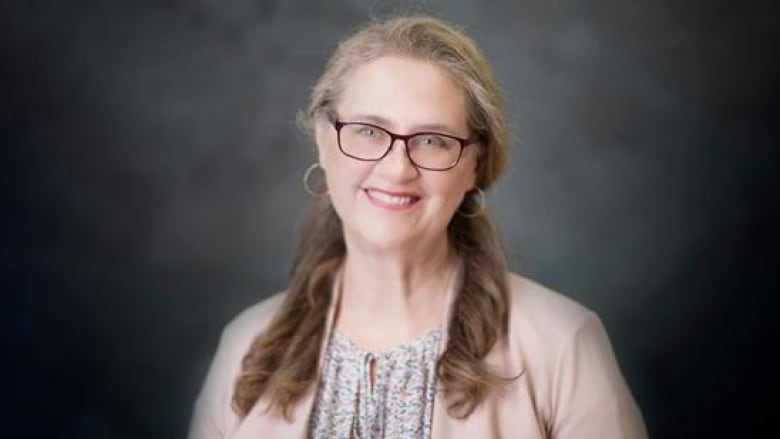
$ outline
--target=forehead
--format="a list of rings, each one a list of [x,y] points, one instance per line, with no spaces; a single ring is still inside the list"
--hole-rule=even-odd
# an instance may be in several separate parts
[[[339,116],[345,119],[369,117],[387,121],[391,129],[404,130],[426,125],[446,127],[463,135],[467,127],[467,114],[465,93],[454,79],[450,72],[433,62],[408,57],[392,56],[384,56],[357,66],[345,77],[337,109]]]

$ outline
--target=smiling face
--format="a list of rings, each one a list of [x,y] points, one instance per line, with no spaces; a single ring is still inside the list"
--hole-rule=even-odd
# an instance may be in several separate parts
[[[429,245],[445,239],[447,226],[467,191],[474,186],[479,145],[466,146],[457,166],[445,171],[417,169],[410,161],[400,140],[395,141],[390,152],[381,161],[361,161],[345,156],[339,149],[336,130],[324,116],[317,119],[315,131],[321,166],[325,169],[329,196],[343,224],[346,240],[379,249],[413,249],[420,245]],[[356,67],[346,78],[335,109],[335,116],[341,122],[362,122],[376,125],[398,134],[410,134],[420,132],[435,132],[465,138],[470,136],[467,123],[466,96],[447,71],[433,63],[406,57],[384,56]]]

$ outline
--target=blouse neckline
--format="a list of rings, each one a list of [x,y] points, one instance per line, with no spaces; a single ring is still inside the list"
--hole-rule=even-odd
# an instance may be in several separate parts
[[[384,350],[373,350],[364,348],[355,342],[335,328],[332,330],[334,338],[340,343],[347,345],[352,350],[361,355],[370,354],[378,358],[393,356],[399,352],[407,350],[417,350],[421,348],[431,341],[440,339],[442,332],[441,327],[437,326],[430,329],[421,335],[402,342]]]

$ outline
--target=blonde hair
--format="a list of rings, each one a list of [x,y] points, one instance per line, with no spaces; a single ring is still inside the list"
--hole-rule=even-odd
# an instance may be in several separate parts
[[[267,330],[256,338],[242,361],[242,370],[235,384],[233,406],[237,414],[245,416],[262,395],[269,395],[272,406],[277,406],[288,419],[293,404],[316,382],[320,355],[334,274],[343,261],[346,253],[341,222],[327,197],[316,197],[303,225],[299,244],[292,265],[290,286],[279,311]],[[311,93],[309,106],[301,118],[303,126],[311,133],[316,119],[334,110],[349,73],[354,67],[376,58],[389,55],[407,56],[432,62],[446,69],[466,94],[469,129],[483,147],[476,168],[476,185],[483,190],[489,188],[507,166],[510,135],[498,87],[487,62],[474,43],[454,26],[440,19],[426,16],[395,17],[371,23],[341,43],[330,59]],[[462,418],[467,417],[503,380],[489,370],[484,358],[498,340],[506,334],[508,317],[508,290],[505,278],[505,258],[498,234],[488,212],[475,216],[454,215],[448,227],[448,239],[463,261],[463,282],[454,303],[447,344],[437,364],[437,376],[447,395],[450,414]],[[473,198],[466,196],[461,207],[465,210],[474,211]]]

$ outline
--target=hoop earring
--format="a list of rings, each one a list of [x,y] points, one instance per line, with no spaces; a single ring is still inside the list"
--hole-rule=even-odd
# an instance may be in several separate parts
[[[485,193],[482,189],[478,187],[474,187],[469,196],[470,197],[474,196],[475,193],[479,201],[476,202],[478,207],[475,211],[471,212],[465,212],[458,208],[457,213],[463,217],[468,218],[472,218],[476,217],[480,215],[485,211],[486,203]]]
[[[304,174],[302,182],[305,190],[308,194],[315,197],[327,195],[328,193],[327,186],[323,192],[317,192],[311,188],[309,180],[311,175],[314,170],[318,168],[322,170],[323,175],[325,171],[319,163],[320,162],[315,162],[307,168]]]

